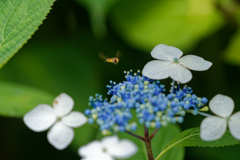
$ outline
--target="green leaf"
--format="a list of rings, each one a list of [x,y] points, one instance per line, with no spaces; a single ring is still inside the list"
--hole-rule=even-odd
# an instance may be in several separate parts
[[[114,26],[119,33],[128,43],[137,48],[142,50],[149,51],[156,45],[161,43],[177,47],[183,50],[188,50],[195,45],[203,38],[219,29],[222,25],[223,21],[222,15],[217,11],[215,0],[180,0],[182,1],[174,0],[152,0],[148,1],[144,0],[122,0],[114,9],[111,16],[111,20]]]
[[[31,36],[34,33],[45,18],[50,9],[52,4],[53,4],[54,0],[4,0],[0,2],[0,68],[14,55]]]
[[[184,131],[165,146],[163,151],[160,153],[156,159],[156,160],[160,158],[163,154],[169,150],[174,147],[214,147],[221,147],[240,144],[240,141],[232,137],[229,131],[227,131],[221,139],[214,141],[210,141],[210,142],[202,140],[199,135],[200,135],[200,128],[198,127],[196,128],[192,128]]]
[[[175,138],[173,137],[175,137],[181,133],[181,132],[180,128],[176,125],[171,124],[166,127],[162,127],[153,139],[152,141],[152,145],[154,157],[155,157],[163,150],[166,145],[167,144]],[[161,157],[161,160],[182,160],[184,159],[184,155],[185,151],[184,147],[177,147],[179,148],[174,148],[165,154]]]
[[[82,0],[76,0],[80,3],[88,10],[92,27],[93,32],[96,37],[101,38],[106,35],[106,33],[107,31],[105,22],[108,14],[109,12],[112,8],[119,0]]]
[[[18,84],[0,81],[0,115],[10,117],[23,117],[23,115],[27,113],[27,112],[35,107],[39,104],[49,104],[51,105],[55,96],[44,91],[40,90],[30,87]]]
[[[171,124],[166,127],[162,127],[155,136],[152,141],[152,148],[154,157],[156,157],[159,152],[163,150],[164,146],[165,146],[175,137],[180,134],[180,130],[178,126],[174,125]],[[148,159],[144,142],[124,132],[125,133],[118,133],[118,135],[120,139],[125,139],[123,138],[129,139],[135,143],[138,147],[138,153],[126,160],[144,160]],[[163,156],[161,160],[183,160],[184,156],[184,148],[182,147],[177,147],[179,148],[175,148],[168,152]],[[140,127],[134,133],[139,135],[142,136],[143,136],[143,127],[141,126],[142,127],[138,126]],[[102,139],[103,137],[100,132],[99,132],[96,138],[97,139]],[[152,132],[151,130],[150,133]]]

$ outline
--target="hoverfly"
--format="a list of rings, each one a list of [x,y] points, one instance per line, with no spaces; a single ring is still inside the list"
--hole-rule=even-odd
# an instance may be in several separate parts
[[[105,60],[105,62],[107,62],[112,63],[116,65],[119,61],[119,58],[121,54],[119,50],[118,52],[117,50],[116,57],[112,58],[107,57],[107,56],[100,52],[99,51],[99,56],[100,58]]]

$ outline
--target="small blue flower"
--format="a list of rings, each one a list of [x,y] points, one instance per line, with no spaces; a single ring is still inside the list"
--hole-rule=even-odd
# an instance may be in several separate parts
[[[171,92],[167,94],[166,93],[165,85],[161,84],[160,81],[155,81],[143,76],[139,76],[140,70],[136,73],[130,72],[124,72],[126,80],[122,82],[118,83],[110,81],[110,85],[107,85],[108,90],[107,94],[111,96],[109,101],[106,99],[103,100],[102,95],[96,94],[95,93],[95,97],[91,96],[89,98],[89,104],[92,108],[91,110],[89,109],[85,110],[85,113],[89,118],[88,122],[91,124],[95,122],[99,125],[101,131],[107,131],[114,132],[135,131],[137,128],[137,124],[144,125],[149,128],[160,128],[161,126],[165,126],[169,123],[182,123],[185,115],[187,111],[195,115],[198,114],[198,109],[201,109],[208,101],[205,97],[201,98],[196,96],[191,88],[192,87],[184,86],[181,90],[179,82],[177,86],[171,86]],[[135,123],[132,117],[137,117],[138,119]]]

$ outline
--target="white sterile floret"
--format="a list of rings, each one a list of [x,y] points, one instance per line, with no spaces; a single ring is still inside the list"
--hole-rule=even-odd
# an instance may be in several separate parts
[[[115,135],[113,136],[111,136],[103,138],[101,141],[96,140],[91,142],[86,145],[79,148],[78,152],[79,154],[82,158],[81,160],[108,160],[123,159],[129,158],[135,154],[137,153],[138,149],[136,145],[131,141],[127,139],[118,140],[120,139]]]
[[[144,67],[142,73],[145,76],[151,79],[155,79],[159,80],[168,78],[169,77],[176,81],[183,83],[187,83],[188,82],[192,79],[192,75],[191,73],[188,69],[194,70],[197,71],[203,71],[208,69],[211,67],[212,63],[203,59],[203,58],[193,55],[188,55],[181,58],[180,57],[182,56],[183,52],[177,48],[171,46],[163,45],[165,44],[160,44],[156,46],[155,47],[151,52],[152,57],[158,59],[147,63]]]
[[[40,132],[48,130],[51,126],[51,129],[48,131],[47,138],[50,144],[52,144],[56,149],[61,150],[65,149],[72,141],[74,137],[74,132],[72,128],[76,128],[81,126],[87,122],[87,119],[85,115],[81,113],[76,111],[72,111],[74,104],[74,102],[72,98],[68,95],[62,92],[59,96],[54,99],[52,108],[50,105],[45,104],[41,104],[36,107],[27,113],[25,114],[23,119],[25,124],[32,130],[36,132]]]
[[[229,130],[233,137],[239,140],[240,140],[240,112],[236,112],[235,114],[231,115],[234,109],[234,103],[233,101],[230,97],[219,94],[218,94],[210,101],[209,106],[210,110],[218,116],[211,116],[207,117],[201,122],[200,131],[200,136],[202,140],[208,141],[212,141],[220,139],[225,133],[228,125]]]

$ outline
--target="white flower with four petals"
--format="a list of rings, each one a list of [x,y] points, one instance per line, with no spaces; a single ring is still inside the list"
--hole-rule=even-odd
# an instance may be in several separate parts
[[[120,159],[124,159],[129,158],[135,154],[137,153],[138,149],[136,145],[131,141],[127,139],[118,140],[120,139],[115,135],[113,136],[111,136],[103,138],[101,141],[95,140],[91,142],[84,146],[80,147],[78,151],[80,156],[83,158],[80,160],[115,160],[115,158]]]
[[[240,140],[240,111],[235,113],[231,115],[234,109],[234,102],[230,97],[219,94],[218,93],[209,103],[209,107],[211,111],[217,115],[218,116],[211,116],[207,117],[201,122],[200,129],[200,136],[202,140],[208,141],[212,141],[220,139],[225,133],[227,129],[227,125],[229,129],[229,130],[233,137],[239,140]]]
[[[170,46],[169,46],[162,44],[158,44],[151,52],[151,54],[153,58],[160,59],[149,62],[144,66],[142,73],[145,77],[147,77],[151,79],[159,79],[157,80],[165,79],[169,77],[176,81],[180,82],[181,83],[185,83],[189,82],[192,78],[192,74],[191,73],[188,69],[194,70],[197,71],[203,71],[208,69],[211,67],[212,63],[203,59],[203,58],[193,55],[187,55],[183,57],[182,58],[183,52],[177,48]]]
[[[25,124],[32,130],[36,132],[40,132],[48,130],[51,127],[47,134],[47,138],[50,144],[52,144],[56,149],[61,150],[66,148],[72,141],[74,137],[74,130],[71,128],[76,128],[81,126],[87,122],[87,119],[85,115],[81,113],[76,111],[72,111],[74,104],[74,102],[72,98],[68,95],[62,92],[59,96],[54,99],[52,108],[50,105],[45,104],[41,104],[36,107],[30,111],[26,114],[25,114],[23,119]]]

